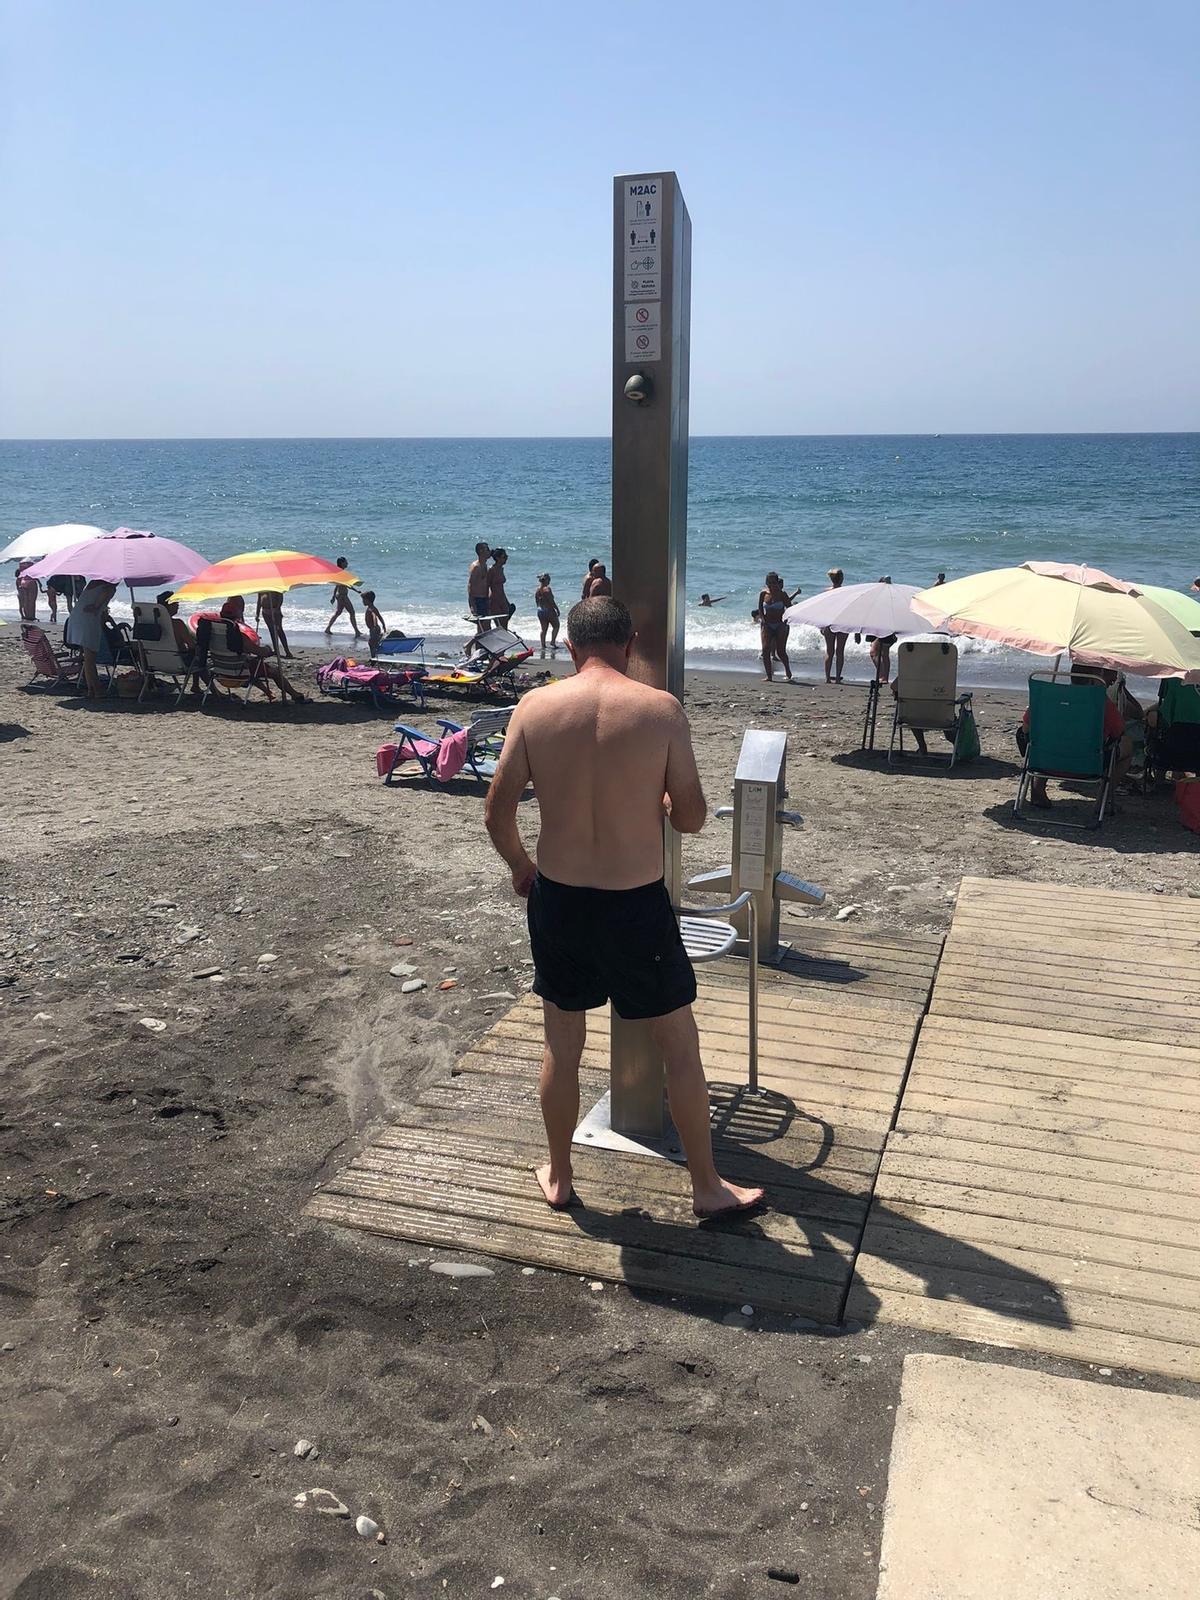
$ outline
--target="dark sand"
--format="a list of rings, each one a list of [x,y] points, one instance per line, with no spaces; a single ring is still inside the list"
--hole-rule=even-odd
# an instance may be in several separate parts
[[[903,1353],[944,1344],[891,1328],[822,1331],[629,1292],[493,1261],[494,1276],[456,1282],[428,1271],[433,1252],[312,1224],[300,1214],[317,1181],[343,1163],[416,1078],[441,1071],[505,1003],[478,997],[528,983],[522,913],[484,836],[475,786],[382,788],[371,758],[389,723],[341,704],[200,713],[19,692],[26,665],[11,628],[0,641],[1,932],[0,1227],[0,1477],[0,1594],[31,1600],[485,1595],[503,1575],[503,1595],[578,1600],[795,1594],[828,1600],[873,1597],[892,1417]],[[960,875],[979,873],[1183,892],[1197,885],[1196,838],[1180,829],[1168,796],[1129,800],[1099,835],[1042,836],[1010,826],[1017,699],[978,693],[985,759],[953,775],[913,767],[893,773],[857,754],[862,690],[776,685],[713,675],[691,680],[688,704],[712,804],[725,801],[745,725],[788,730],[792,797],[807,826],[787,836],[787,865],[829,889],[824,917],[851,903],[859,926],[942,931]],[[352,1523],[292,1508],[297,1491],[324,1486],[387,1529],[385,1547],[356,1536]],[[728,859],[728,824],[712,820],[684,856],[693,871]],[[403,956],[431,986],[407,997],[387,968]],[[794,1588],[766,1578],[772,1565],[801,1574]],[[316,1461],[293,1457],[301,1436],[317,1443]],[[457,968],[458,989],[437,991],[445,967]]]

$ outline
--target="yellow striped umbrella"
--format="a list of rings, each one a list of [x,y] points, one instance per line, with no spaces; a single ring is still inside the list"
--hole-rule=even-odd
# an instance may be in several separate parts
[[[225,596],[270,591],[282,594],[297,586],[336,584],[355,586],[361,581],[353,574],[320,557],[296,551],[275,550],[250,552],[225,559],[206,568],[177,589],[171,598],[183,602],[205,601]]]

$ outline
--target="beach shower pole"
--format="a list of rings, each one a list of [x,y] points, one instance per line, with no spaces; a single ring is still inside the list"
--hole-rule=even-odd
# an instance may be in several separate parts
[[[630,675],[683,699],[687,501],[691,222],[674,172],[659,172],[614,178],[612,504],[613,583],[615,596],[628,606],[638,635]],[[645,1022],[625,1022],[612,1012],[610,1058],[610,1118],[614,1133],[660,1136],[665,1126],[663,1066]],[[682,884],[678,834],[664,826],[664,874],[672,905],[680,904]]]

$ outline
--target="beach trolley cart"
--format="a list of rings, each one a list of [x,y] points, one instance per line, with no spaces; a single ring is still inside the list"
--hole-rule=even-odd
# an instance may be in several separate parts
[[[968,692],[959,695],[957,689],[958,650],[955,645],[947,642],[903,641],[898,650],[893,720],[888,752],[889,766],[897,753],[904,754],[904,730],[942,733],[950,741],[949,766],[978,754],[978,742],[972,711],[972,695]]]
[[[1029,680],[1029,715],[1027,744],[1013,808],[1014,817],[1022,821],[1031,820],[1023,809],[1032,778],[1051,778],[1097,785],[1097,798],[1091,815],[1084,823],[1044,816],[1040,820],[1071,828],[1098,828],[1110,806],[1119,740],[1104,740],[1106,686],[1100,679],[1086,680],[1052,672],[1032,673]]]

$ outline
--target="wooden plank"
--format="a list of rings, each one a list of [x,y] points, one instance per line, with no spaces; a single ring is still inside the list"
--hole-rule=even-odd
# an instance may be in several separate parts
[[[748,1300],[757,1307],[830,1321],[837,1313],[844,1290],[843,1283],[830,1283],[807,1271],[786,1267],[786,1254],[781,1252],[782,1271],[750,1270],[675,1256],[665,1250],[648,1250],[589,1238],[574,1231],[559,1233],[441,1216],[372,1201],[320,1193],[307,1205],[307,1215],[340,1225],[457,1250],[475,1251],[671,1294],[698,1297],[738,1305]]]
[[[724,1107],[719,1103],[713,1105],[714,1149],[736,1160],[746,1182],[762,1182],[784,1168],[802,1175],[809,1170],[831,1174],[830,1181],[854,1182],[865,1194],[873,1184],[883,1137],[857,1127],[837,1131],[834,1141],[828,1145],[820,1125],[807,1118],[796,1118],[781,1137],[762,1140],[723,1136],[721,1130],[726,1124]],[[397,1108],[375,1142],[386,1146],[394,1135],[401,1138],[417,1129],[437,1128],[441,1137],[457,1134],[464,1138],[479,1137],[485,1144],[496,1140],[495,1124],[487,1117],[475,1122],[441,1108],[409,1104]],[[539,1138],[529,1116],[510,1136]],[[627,1160],[657,1167],[660,1158],[630,1153]],[[736,1116],[730,1120],[735,1131],[743,1120]]]
[[[998,1311],[1011,1318],[1078,1329],[1102,1329],[1127,1336],[1151,1338],[1200,1347],[1200,1311],[1109,1295],[1100,1295],[1051,1282],[1034,1274],[1000,1276],[952,1267],[896,1262],[870,1253],[868,1239],[858,1265],[864,1281],[879,1293],[910,1292],[915,1279],[921,1281],[926,1298],[955,1299],[983,1309]]]
[[[1025,983],[1030,989],[1051,991],[1058,1000],[1065,993],[1098,993],[1141,1005],[1195,1004],[1200,988],[1193,964],[1104,959],[1102,967],[1081,970],[1078,960],[1049,952],[1022,954],[958,943],[949,946],[939,968],[938,981],[951,974],[963,979],[975,980],[993,975]]]
[[[875,1190],[875,1207],[880,1209],[898,1202],[935,1208],[947,1212],[968,1212],[1035,1225],[1051,1222],[1057,1227],[1074,1229],[1081,1237],[1106,1232],[1115,1236],[1168,1245],[1178,1238],[1181,1225],[1173,1219],[1081,1201],[1053,1202],[1039,1196],[1022,1195],[949,1182],[931,1181],[890,1173],[886,1153]],[[1011,1236],[1019,1238],[1020,1229],[1014,1228]],[[870,1235],[871,1219],[868,1219],[867,1239]]]
[[[1083,1295],[1091,1305],[1097,1295],[1117,1303],[1105,1324],[1128,1328],[1128,1315],[1120,1307],[1121,1300],[1135,1300],[1140,1307],[1155,1306],[1200,1314],[1200,1274],[1184,1275],[1150,1269],[1145,1265],[1066,1256],[999,1241],[987,1246],[930,1231],[910,1224],[894,1227],[872,1226],[864,1243],[865,1258],[880,1260],[936,1285],[934,1292],[943,1293],[944,1286],[959,1276],[969,1286],[968,1298],[976,1299],[974,1285],[985,1277],[1015,1281],[1023,1293],[1031,1290],[1029,1304],[1036,1306],[1045,1294],[1075,1297],[1071,1316],[1079,1312]],[[868,1276],[878,1288],[896,1287],[886,1277]]]
[[[990,1120],[966,1110],[928,1111],[912,1104],[907,1093],[902,1103],[898,1131],[924,1134],[938,1139],[969,1140],[993,1147],[999,1140],[997,1128],[1003,1128],[1006,1150],[1025,1150],[1040,1155],[1078,1155],[1101,1162],[1107,1160],[1123,1163],[1140,1162],[1144,1167],[1162,1172],[1167,1179],[1176,1174],[1194,1172],[1200,1144],[1184,1139],[1181,1148],[1160,1139],[1152,1146],[1116,1134],[1091,1120],[1074,1129],[1065,1128],[1053,1113],[1026,1113],[1019,1117],[1006,1116]]]
[[[1200,1349],[1185,1343],[1091,1327],[1069,1328],[1028,1319],[1016,1319],[991,1310],[902,1291],[878,1291],[856,1280],[847,1299],[846,1316],[859,1320],[897,1323],[927,1332],[1095,1364],[1104,1363],[1191,1381],[1200,1381]]]
[[[1086,1107],[1101,1106],[1109,1118],[1146,1123],[1154,1113],[1200,1131],[1200,1094],[1173,1085],[1144,1087],[1113,1074],[1077,1078],[1067,1073],[1024,1072],[1013,1068],[994,1066],[971,1068],[939,1061],[922,1060],[916,1091],[951,1096],[962,1093],[968,1098],[995,1101],[1008,1105],[1053,1102],[1078,1113]]]
[[[816,1217],[772,1215],[769,1232],[764,1218],[742,1220],[734,1226],[699,1226],[685,1197],[655,1196],[653,1214],[644,1207],[619,1211],[589,1201],[564,1214],[546,1206],[530,1173],[514,1174],[507,1189],[475,1187],[472,1182],[429,1181],[422,1171],[411,1174],[379,1171],[352,1165],[324,1188],[323,1192],[390,1202],[403,1209],[431,1210],[476,1221],[489,1220],[540,1231],[569,1232],[643,1248],[670,1248],[674,1253],[700,1259],[778,1270],[782,1253],[828,1281],[845,1282],[860,1229],[856,1224]]]
[[[530,1189],[532,1169],[547,1159],[544,1140],[531,1133],[506,1134],[503,1140],[447,1133],[431,1139],[429,1129],[418,1129],[371,1145],[355,1158],[350,1167],[389,1172],[453,1173],[483,1189],[490,1186],[499,1193],[518,1192],[540,1200],[540,1194]],[[576,1184],[595,1188],[598,1199],[584,1195],[590,1206],[604,1210],[677,1201],[691,1196],[684,1168],[650,1156],[633,1156],[620,1160],[579,1147],[572,1154]],[[859,1173],[849,1175],[850,1191],[822,1166],[819,1176],[800,1169],[779,1172],[771,1190],[772,1219],[811,1216],[838,1223],[859,1224],[865,1215],[868,1192]],[[727,1152],[726,1168],[732,1181],[747,1182],[737,1155]],[[857,1228],[852,1228],[849,1238],[857,1238]]]
[[[1142,1158],[1149,1164],[1163,1151],[1185,1152],[1193,1157],[1200,1153],[1200,1136],[1173,1125],[1173,1118],[1160,1125],[1137,1124],[1128,1119],[1106,1116],[1103,1111],[1050,1106],[1001,1104],[981,1096],[971,1097],[927,1093],[910,1082],[903,1101],[903,1127],[915,1127],[914,1113],[936,1114],[1001,1128],[1004,1135],[993,1135],[993,1143],[1024,1143],[1024,1129],[1106,1138],[1123,1147],[1120,1159],[1127,1159],[1128,1146],[1142,1147]]]
[[[1155,908],[1166,914],[1192,919],[1200,928],[1200,906],[1188,896],[1149,894],[1139,891],[1002,877],[963,876],[957,901],[959,906],[977,903],[988,905],[1000,900],[1016,897],[1023,901],[1036,900],[1057,906],[1069,901],[1109,909],[1126,914],[1140,906]]]
[[[1050,1215],[1059,1203],[1076,1203],[1105,1207],[1133,1214],[1146,1214],[1185,1223],[1200,1223],[1200,1172],[1185,1191],[1148,1190],[1109,1178],[1082,1177],[1077,1170],[1066,1172],[1039,1171],[1008,1164],[1006,1148],[993,1145],[985,1156],[974,1147],[955,1148],[942,1143],[935,1158],[914,1154],[889,1141],[882,1172],[894,1194],[909,1179],[1005,1194],[1017,1194],[1048,1202],[1045,1214]]]
[[[1120,1040],[1140,1038],[1155,1042],[1187,1044],[1194,1033],[1185,1024],[1175,1027],[1162,1026],[1128,1016],[1118,1020],[1110,1017],[1093,1017],[1085,1012],[1072,1010],[1071,1022],[1075,1030]],[[1001,1024],[1029,1023],[1030,1006],[1010,1003],[990,1003],[978,994],[961,995],[935,986],[930,1010],[937,1014],[971,1015],[983,1021]]]
[[[897,1128],[888,1135],[888,1161],[924,1159],[938,1167],[948,1161],[968,1161],[980,1167],[999,1159],[1014,1184],[1021,1184],[1025,1173],[1034,1181],[1040,1173],[1083,1182],[1104,1182],[1130,1190],[1145,1190],[1150,1197],[1200,1193],[1200,1170],[1173,1172],[1147,1166],[1141,1160],[1100,1159],[1075,1153],[1024,1148],[1005,1142],[999,1150],[996,1141],[949,1137]],[[1101,1148],[1107,1151],[1112,1147],[1102,1143]]]
[[[1186,1109],[1200,1105],[1200,1079],[1182,1075],[1168,1076],[1141,1066],[1107,1065],[1102,1061],[1085,1061],[1077,1064],[1025,1060],[1018,1054],[1005,1057],[992,1057],[986,1062],[964,1060],[962,1053],[931,1046],[921,1050],[921,1073],[943,1078],[969,1079],[985,1076],[1000,1083],[1011,1078],[1024,1081],[1024,1088],[1068,1088],[1072,1092],[1082,1092],[1083,1086],[1092,1085],[1092,1093],[1100,1090],[1118,1100],[1143,1100],[1149,1104],[1180,1104]]]
[[[893,1260],[940,1260],[977,1250],[1004,1261],[1011,1250],[1018,1261],[1040,1257],[1047,1263],[1042,1274],[1076,1282],[1080,1272],[1092,1265],[1115,1268],[1124,1273],[1128,1292],[1137,1297],[1136,1285],[1142,1273],[1158,1274],[1170,1280],[1184,1297],[1171,1303],[1192,1304],[1192,1296],[1200,1282],[1200,1260],[1195,1249],[1186,1244],[1162,1244],[1114,1235],[1082,1235],[1075,1229],[1056,1227],[1053,1223],[1025,1225],[1015,1231],[1010,1220],[989,1215],[958,1212],[904,1202],[891,1202],[874,1210],[864,1243],[871,1253]]]
[[[1141,986],[1136,979],[1107,979],[1107,975],[1071,981],[1049,969],[1037,977],[1033,970],[1011,965],[998,958],[995,962],[981,961],[943,966],[934,987],[935,997],[946,991],[967,995],[982,994],[1019,1006],[1023,1001],[1027,1017],[1040,1006],[1050,1006],[1056,1012],[1067,998],[1073,1015],[1082,1005],[1096,1016],[1111,1014],[1115,1020],[1136,1020],[1138,1011],[1146,1012],[1150,1021],[1179,1029],[1200,1022],[1200,1004],[1188,998],[1189,990],[1172,983],[1166,986]]]
[[[1200,1050],[1169,1046],[1142,1040],[1096,1042],[1095,1036],[1003,1027],[948,1015],[927,1016],[922,1026],[918,1054],[921,1061],[953,1061],[968,1069],[990,1062],[1000,1066],[1022,1062],[1027,1070],[1052,1072],[1063,1070],[1121,1073],[1131,1081],[1195,1084],[1200,1081]]]

